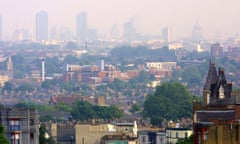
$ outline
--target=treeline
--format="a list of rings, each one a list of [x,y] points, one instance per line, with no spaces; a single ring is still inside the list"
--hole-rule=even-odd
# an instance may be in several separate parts
[[[194,98],[199,100],[199,97],[194,96],[188,91],[186,87],[179,83],[165,83],[156,88],[156,92],[152,95],[149,95],[146,100],[144,104],[143,116],[146,118],[150,118],[152,124],[160,126],[163,119],[172,120],[176,120],[182,118],[187,118],[192,117],[192,102]]]
[[[121,60],[127,59],[131,59],[135,58],[137,59],[141,58],[146,59],[166,60],[170,60],[168,59],[174,60],[176,59],[175,52],[173,50],[169,50],[168,47],[165,47],[157,49],[150,49],[146,47],[142,46],[134,47],[126,46],[122,46],[124,47],[120,47],[114,48],[111,52],[111,56],[112,58],[123,59]]]
[[[22,101],[14,106],[14,107],[19,108],[31,108],[36,109],[40,112],[49,112],[56,113],[60,111],[66,112],[70,112],[71,113],[71,117],[70,120],[76,120],[83,121],[93,119],[101,119],[105,120],[116,119],[120,118],[123,116],[123,112],[120,110],[115,106],[103,106],[93,105],[85,101],[76,101],[73,105],[69,105],[65,103],[60,103],[55,105],[39,104],[38,104],[31,102]],[[51,115],[46,115],[42,117],[40,117],[40,121],[43,121],[54,120]]]
[[[85,101],[81,101],[74,103],[72,112],[71,113],[73,117],[73,119],[83,121],[89,119],[101,119],[108,120],[112,119],[121,118],[123,115],[122,111],[120,110],[115,106],[102,106],[92,105],[89,103]]]

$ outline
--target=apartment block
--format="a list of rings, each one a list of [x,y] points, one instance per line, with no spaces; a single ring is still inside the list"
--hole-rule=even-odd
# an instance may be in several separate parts
[[[33,109],[19,108],[0,108],[0,120],[1,124],[5,127],[5,135],[7,138],[10,144],[38,144],[39,142],[39,116],[37,110]]]

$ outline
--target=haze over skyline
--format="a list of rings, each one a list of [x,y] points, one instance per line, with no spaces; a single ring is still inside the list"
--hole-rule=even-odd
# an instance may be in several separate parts
[[[0,15],[2,15],[3,23],[3,37],[7,38],[11,37],[13,32],[17,29],[28,29],[31,34],[35,35],[35,17],[37,12],[43,10],[48,12],[49,24],[49,29],[54,25],[63,26],[63,25],[70,28],[73,34],[75,34],[76,24],[76,18],[77,14],[83,11],[87,12],[88,16],[88,22],[89,28],[96,28],[99,34],[109,33],[112,26],[116,24],[120,25],[134,17],[134,23],[138,32],[143,34],[158,35],[162,35],[162,28],[166,26],[172,27],[175,29],[177,38],[182,37],[190,37],[194,25],[198,20],[203,30],[203,35],[208,38],[214,38],[217,31],[221,31],[222,37],[233,36],[240,32],[239,26],[240,24],[240,18],[236,15],[240,13],[239,4],[240,6],[240,1],[236,0],[200,0],[167,0],[151,0],[147,1],[141,0],[90,0],[86,1],[82,0],[37,0],[20,0],[22,1],[11,0],[5,1],[1,0],[0,11]]]

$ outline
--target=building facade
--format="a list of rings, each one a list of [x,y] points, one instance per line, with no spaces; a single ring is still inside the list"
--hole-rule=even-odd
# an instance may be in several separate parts
[[[1,108],[0,111],[0,120],[1,124],[5,127],[5,135],[7,138],[10,144],[38,144],[39,142],[39,122],[38,118],[39,118],[37,110],[33,109],[19,108]]]
[[[76,124],[75,127],[75,143],[78,144],[104,144],[109,143],[107,144],[114,143],[120,143],[118,142],[125,143],[129,143],[136,144],[137,142],[137,127],[136,122],[132,123],[120,123],[114,124],[104,123],[100,123]]]
[[[192,129],[188,128],[167,128],[166,131],[166,144],[177,144],[177,141],[180,139],[186,139],[192,135],[193,131]]]
[[[166,131],[156,131],[158,132],[154,131],[142,131],[138,132],[138,138],[139,144],[150,144],[148,143],[153,144],[166,144]]]
[[[39,41],[48,40],[48,13],[44,11],[40,11],[42,12],[38,12],[36,15],[36,40]]]

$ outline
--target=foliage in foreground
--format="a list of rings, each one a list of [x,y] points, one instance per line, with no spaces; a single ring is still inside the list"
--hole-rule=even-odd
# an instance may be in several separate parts
[[[9,144],[7,139],[6,138],[4,134],[4,130],[5,132],[3,125],[0,124],[0,144]]]
[[[39,144],[54,144],[54,141],[52,137],[51,136],[47,137],[46,135],[47,131],[45,125],[44,124],[40,124],[39,133]]]
[[[193,135],[192,135],[186,139],[179,139],[177,143],[178,144],[192,144],[193,142]]]
[[[144,117],[149,117],[153,125],[161,125],[161,121],[164,119],[173,120],[190,117],[192,116],[192,103],[194,96],[190,94],[186,87],[179,83],[165,83],[156,88],[156,92],[152,95],[149,95],[146,100],[144,104],[144,109],[143,113]]]

